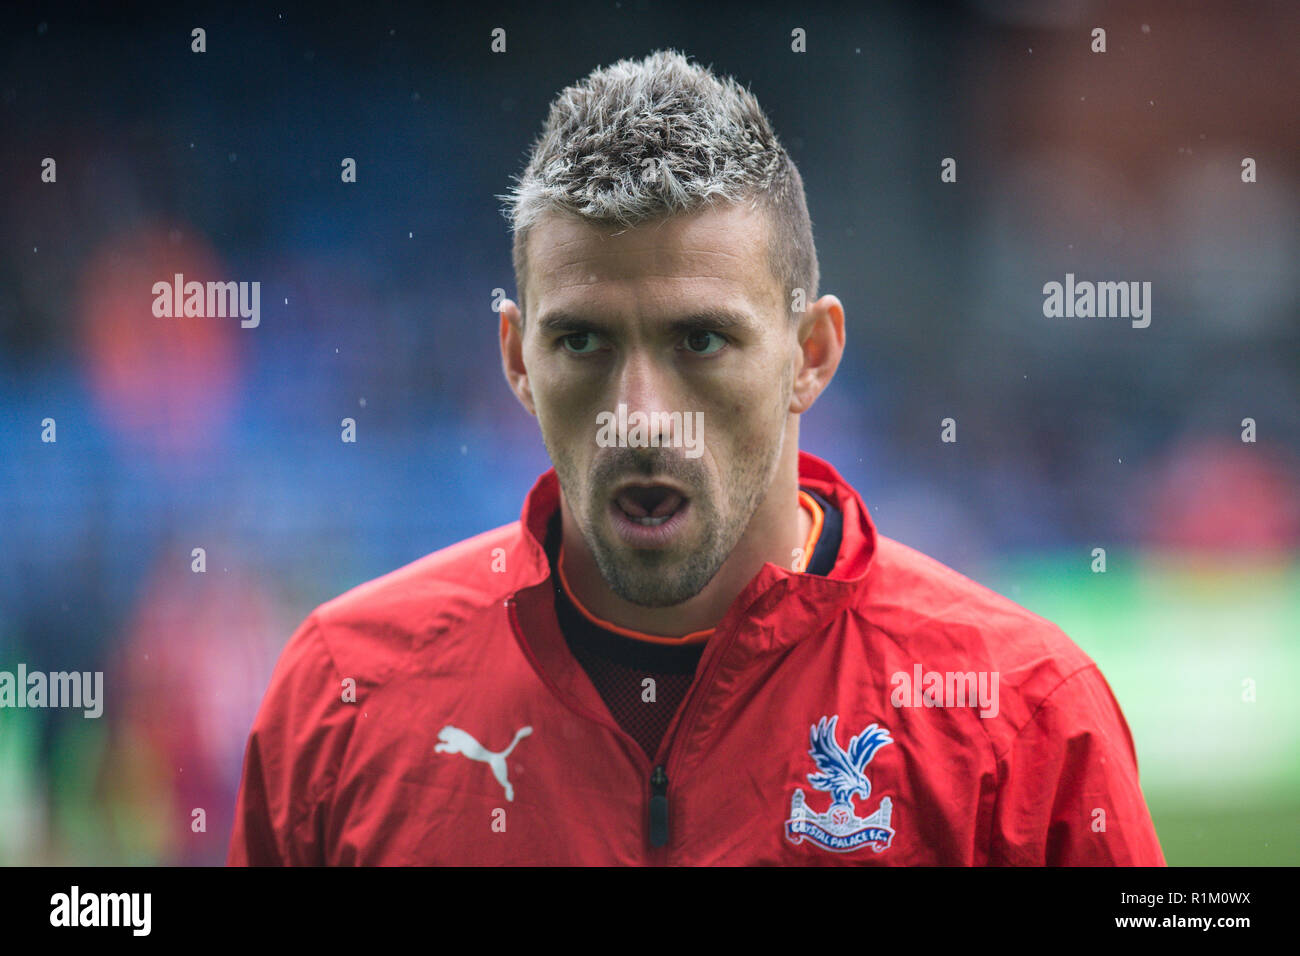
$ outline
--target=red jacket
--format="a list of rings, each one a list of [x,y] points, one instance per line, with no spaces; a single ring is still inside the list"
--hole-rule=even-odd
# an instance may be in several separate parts
[[[1058,627],[875,530],[861,498],[825,461],[800,453],[800,483],[835,503],[843,515],[843,541],[833,570],[824,578],[766,563],[735,601],[708,642],[692,686],[653,761],[619,728],[557,629],[549,567],[541,542],[560,497],[554,469],[537,480],[518,521],[441,550],[323,604],[306,619],[283,651],[250,734],[229,854],[230,864],[734,865],[1103,864],[1165,865],[1138,782],[1135,749],[1121,709],[1097,666]]]

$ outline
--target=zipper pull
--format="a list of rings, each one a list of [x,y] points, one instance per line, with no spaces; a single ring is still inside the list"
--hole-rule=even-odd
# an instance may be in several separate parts
[[[660,764],[654,768],[651,778],[650,819],[650,846],[655,847],[665,846],[668,842],[669,828],[667,790],[668,782],[665,768]]]

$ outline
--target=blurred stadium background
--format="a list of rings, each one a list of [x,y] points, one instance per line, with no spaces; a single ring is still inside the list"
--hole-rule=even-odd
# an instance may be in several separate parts
[[[1130,720],[1145,791],[1170,864],[1300,863],[1300,338],[1297,6],[1289,3],[921,3],[860,9],[610,1],[562,17],[473,6],[458,14],[376,3],[327,16],[290,5],[240,13],[6,9],[0,41],[0,669],[104,670],[106,713],[0,709],[0,864],[222,863],[247,731],[280,647],[315,604],[449,543],[515,519],[529,486],[549,464],[536,428],[507,390],[500,369],[491,290],[515,291],[500,202],[555,92],[596,66],[670,45],[750,85],[772,117],[806,180],[824,282],[846,304],[849,351],[833,385],[803,421],[803,447],[831,461],[861,492],[880,528],[1059,623],[1101,666]],[[1065,276],[1152,282],[1152,322],[1043,318],[1041,286]],[[185,277],[261,282],[261,323],[152,317],[152,282]],[[938,442],[940,419],[958,419],[958,444]],[[958,183],[939,183],[939,162],[957,158]],[[490,30],[507,29],[507,54],[489,53]],[[358,443],[340,442],[341,418],[357,419]],[[340,183],[342,157],[357,159],[357,183]],[[1241,183],[1242,157],[1258,161],[1258,183]],[[207,53],[189,52],[194,26],[207,29]],[[1089,52],[1094,26],[1107,29],[1107,53]],[[57,159],[57,183],[39,181],[42,158]],[[807,54],[791,53],[792,28],[807,30]],[[1091,573],[1093,548],[1107,549],[1107,573]],[[1258,442],[1240,441],[1244,417],[1257,420]],[[56,419],[57,444],[39,440],[44,418]],[[206,549],[207,573],[190,572],[194,547]],[[206,808],[207,832],[191,832],[192,809]]]

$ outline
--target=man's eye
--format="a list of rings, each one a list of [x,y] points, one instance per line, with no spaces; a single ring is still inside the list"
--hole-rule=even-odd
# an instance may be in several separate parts
[[[597,350],[598,338],[593,332],[581,332],[562,336],[561,341],[566,350],[574,354],[589,354]]]
[[[726,344],[726,339],[718,333],[710,331],[698,330],[688,334],[684,340],[689,351],[695,354],[703,355],[715,353]],[[710,344],[710,336],[714,341]]]

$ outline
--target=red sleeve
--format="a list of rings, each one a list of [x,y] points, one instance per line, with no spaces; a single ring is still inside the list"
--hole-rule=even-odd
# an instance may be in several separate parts
[[[990,864],[1025,865],[1162,866],[1166,865],[1138,780],[1137,761],[1130,730],[1108,683],[1095,664],[1077,671],[1049,693],[999,761],[1001,784],[995,809]]]
[[[342,680],[323,641],[315,614],[308,617],[289,640],[277,663],[247,742],[227,862],[231,866],[266,865],[319,865],[325,862],[323,815],[347,738],[353,705],[342,701]]]

